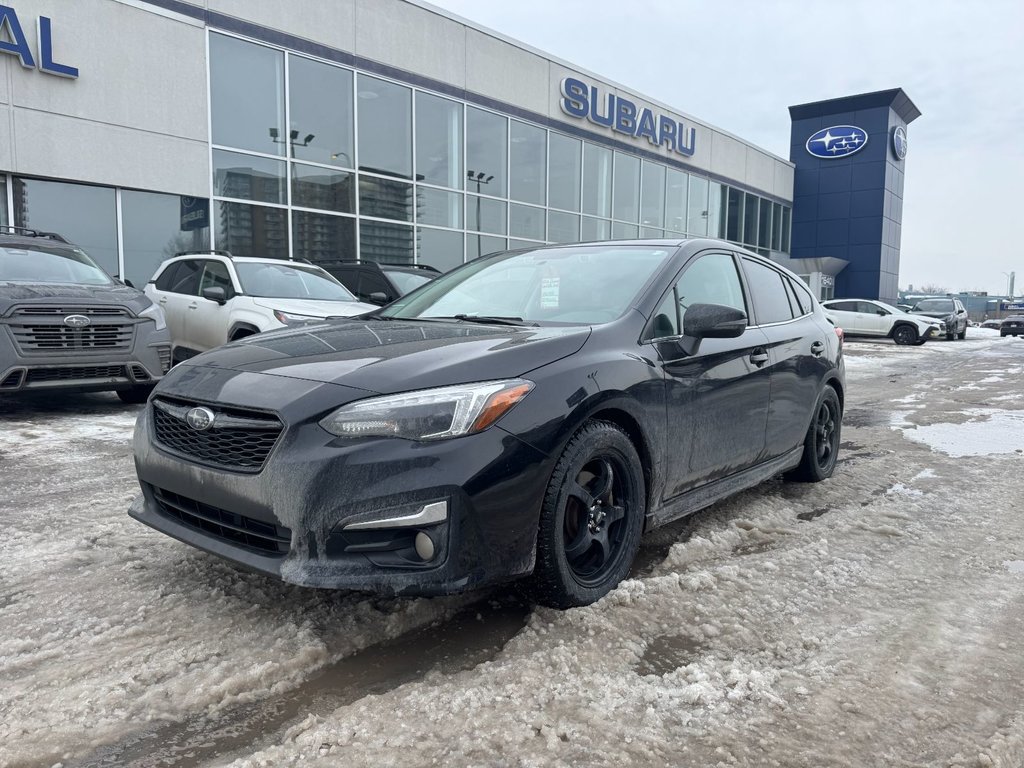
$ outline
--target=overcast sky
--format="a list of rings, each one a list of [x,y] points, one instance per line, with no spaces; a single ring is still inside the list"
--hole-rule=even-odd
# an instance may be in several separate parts
[[[832,2],[766,2],[752,0],[431,0],[434,4],[612,80],[789,159],[789,105],[902,86],[923,114],[909,126],[899,286],[934,284],[951,291],[968,290],[1006,291],[1006,272],[1017,271],[1016,294],[1024,294],[1024,3],[1020,0]]]

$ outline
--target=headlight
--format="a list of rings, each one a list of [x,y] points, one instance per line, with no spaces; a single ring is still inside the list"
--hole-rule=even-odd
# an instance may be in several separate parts
[[[439,440],[480,432],[498,420],[532,390],[535,384],[522,378],[452,386],[370,398],[345,405],[322,420],[319,424],[330,433],[344,437],[392,436],[415,440]]]
[[[154,303],[145,309],[137,313],[139,317],[145,317],[154,320],[157,331],[162,330],[166,327],[166,317],[162,307]]]
[[[288,325],[299,325],[322,320],[323,318],[315,316],[311,316],[289,313],[279,310],[273,310],[273,314],[276,319],[283,324]]]

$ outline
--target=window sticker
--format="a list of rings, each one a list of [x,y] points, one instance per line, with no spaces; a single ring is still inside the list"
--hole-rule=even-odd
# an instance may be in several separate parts
[[[541,281],[540,306],[543,308],[559,308],[560,277],[544,277]]]

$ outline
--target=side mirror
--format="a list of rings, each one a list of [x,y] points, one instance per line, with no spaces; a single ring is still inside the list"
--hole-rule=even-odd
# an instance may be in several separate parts
[[[202,297],[215,302],[220,305],[224,305],[227,300],[227,292],[223,287],[217,286],[208,286],[202,290]]]
[[[723,305],[698,303],[687,307],[683,317],[683,335],[694,339],[713,338],[737,338],[745,332],[748,320],[747,315],[741,310]]]
[[[376,292],[369,294],[368,299],[372,303],[377,304],[382,306],[388,303],[388,294],[381,292]]]

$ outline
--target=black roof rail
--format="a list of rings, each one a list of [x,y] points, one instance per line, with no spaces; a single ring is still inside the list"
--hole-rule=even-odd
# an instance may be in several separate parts
[[[0,233],[29,237],[36,237],[48,239],[67,244],[71,243],[58,233],[42,231],[24,227],[20,227],[8,225],[2,225],[0,228]]]
[[[228,250],[212,249],[208,250],[196,250],[180,251],[175,253],[174,257],[190,255],[217,255],[224,256],[230,259],[234,258]]]
[[[417,263],[416,264],[406,263],[377,262],[381,266],[387,266],[411,268],[440,273],[441,271],[427,264]]]

